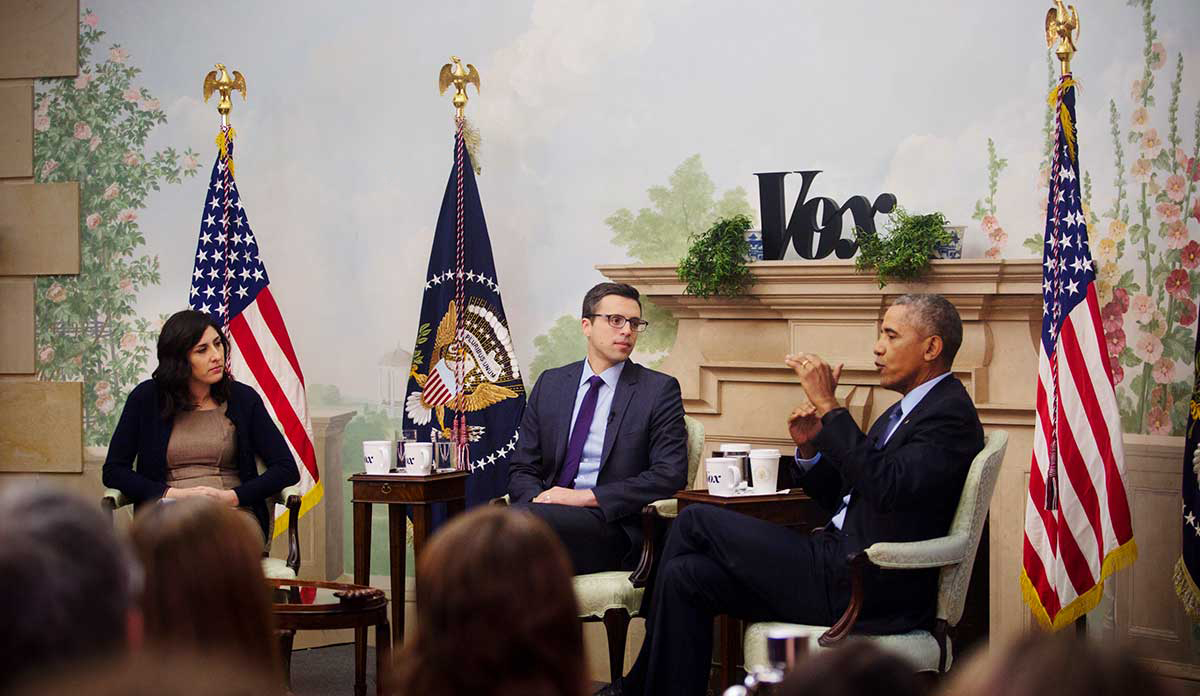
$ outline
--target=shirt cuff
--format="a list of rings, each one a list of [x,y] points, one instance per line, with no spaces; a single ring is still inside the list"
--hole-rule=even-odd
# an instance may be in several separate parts
[[[795,454],[795,463],[802,474],[808,472],[821,458],[821,454],[819,451],[814,457],[807,459],[801,457],[799,448],[797,446]]]

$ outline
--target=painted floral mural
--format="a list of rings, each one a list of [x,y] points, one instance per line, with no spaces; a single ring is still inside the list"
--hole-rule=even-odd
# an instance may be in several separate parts
[[[35,177],[38,182],[79,182],[81,266],[78,276],[45,277],[37,279],[37,371],[42,380],[83,381],[85,443],[106,446],[127,393],[143,375],[157,335],[157,326],[135,314],[134,303],[140,290],[160,282],[158,258],[137,253],[145,241],[137,220],[149,192],[197,173],[197,155],[189,149],[181,154],[171,148],[147,153],[144,146],[152,130],[167,120],[160,102],[135,82],[140,70],[130,63],[130,54],[118,44],[103,48],[98,16],[86,9],[80,20],[78,77],[40,81],[35,94]]]

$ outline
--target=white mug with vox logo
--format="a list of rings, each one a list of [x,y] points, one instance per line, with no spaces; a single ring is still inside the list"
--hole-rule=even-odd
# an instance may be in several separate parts
[[[388,474],[395,461],[395,441],[387,440],[368,441],[362,443],[363,451],[364,469],[367,474]]]
[[[738,487],[743,480],[740,462],[736,459],[729,457],[714,457],[705,460],[706,479],[708,492],[713,495],[724,496],[735,496]]]

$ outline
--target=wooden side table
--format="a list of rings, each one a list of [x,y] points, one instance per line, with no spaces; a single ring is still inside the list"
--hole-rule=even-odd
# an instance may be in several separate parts
[[[709,494],[706,490],[683,490],[675,494],[680,514],[688,505],[702,503],[724,508],[787,527],[798,527],[806,530],[823,526],[829,519],[829,514],[814,500],[798,488],[785,493],[762,495],[717,496]],[[717,683],[709,686],[714,693],[719,693],[736,682],[736,667],[742,663],[743,621],[723,614],[718,617],[718,652]]]
[[[414,557],[418,557],[426,542],[432,527],[432,503],[446,503],[449,517],[464,511],[468,472],[453,471],[425,476],[358,474],[351,475],[354,522],[354,582],[359,585],[370,585],[371,509],[373,503],[388,504],[393,643],[398,645],[403,641],[406,567],[405,506],[412,506],[414,541]],[[356,647],[361,642],[365,646],[366,630],[356,629]]]

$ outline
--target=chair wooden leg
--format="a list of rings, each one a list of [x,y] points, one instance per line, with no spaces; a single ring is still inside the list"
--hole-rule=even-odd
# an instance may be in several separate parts
[[[291,688],[290,675],[290,670],[294,641],[295,631],[290,629],[283,629],[275,631],[278,639],[283,665],[283,670],[285,681],[285,686],[289,692]]]
[[[603,622],[606,631],[608,644],[610,669],[610,681],[615,681],[623,676],[624,657],[628,627],[631,617],[629,612],[623,608],[607,609],[603,616]]]

